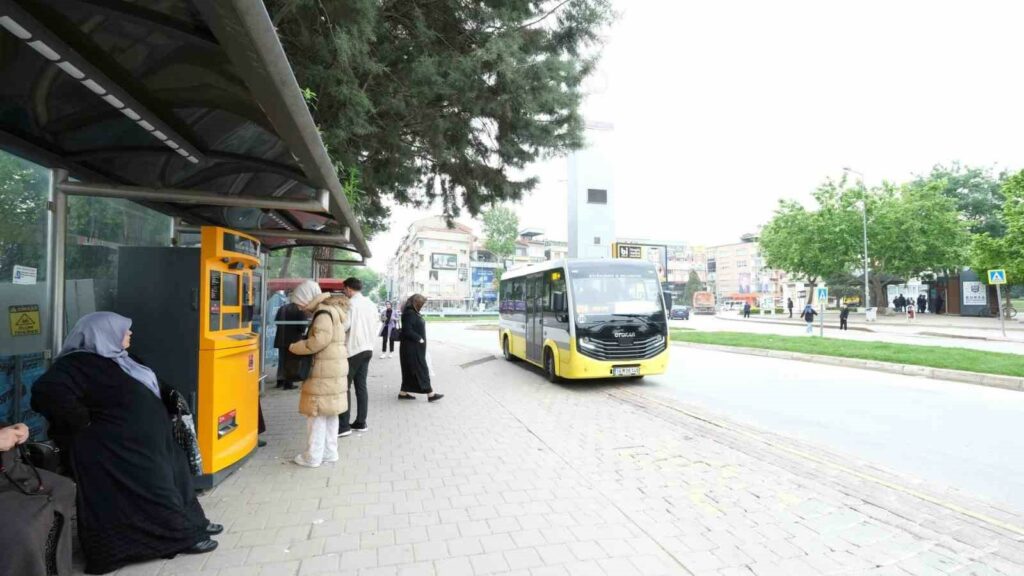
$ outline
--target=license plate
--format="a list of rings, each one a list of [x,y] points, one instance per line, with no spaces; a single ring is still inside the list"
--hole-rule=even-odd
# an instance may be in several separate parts
[[[640,368],[636,366],[631,366],[627,367],[613,367],[613,376],[638,376],[640,373]]]

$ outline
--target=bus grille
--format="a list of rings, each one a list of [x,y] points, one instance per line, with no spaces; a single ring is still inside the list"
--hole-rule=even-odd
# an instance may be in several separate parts
[[[596,350],[587,349],[580,347],[579,351],[583,354],[599,360],[643,360],[653,358],[665,350],[667,341],[662,336],[655,336],[645,340],[638,340],[628,345],[621,344],[616,340],[609,340],[590,338],[589,342],[596,347]]]

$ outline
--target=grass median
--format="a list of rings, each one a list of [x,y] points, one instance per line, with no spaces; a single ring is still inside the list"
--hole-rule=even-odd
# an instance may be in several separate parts
[[[802,337],[730,332],[705,332],[672,330],[672,341],[715,345],[763,349],[904,364],[1009,376],[1024,377],[1024,361],[1020,355],[958,348],[912,345],[814,337]]]

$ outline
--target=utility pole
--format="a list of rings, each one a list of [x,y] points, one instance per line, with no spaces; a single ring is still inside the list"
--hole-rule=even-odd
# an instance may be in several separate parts
[[[861,182],[864,187],[864,197],[859,203],[862,210],[863,222],[863,263],[864,285],[864,292],[865,298],[864,300],[866,317],[867,319],[867,310],[870,306],[869,268],[866,211],[867,189],[864,174],[848,167],[843,167],[844,172],[856,174],[860,176]]]

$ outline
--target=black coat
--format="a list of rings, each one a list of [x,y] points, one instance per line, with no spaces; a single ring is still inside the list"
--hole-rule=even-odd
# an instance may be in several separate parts
[[[69,457],[69,463],[78,483],[77,502],[78,535],[86,561],[86,573],[106,574],[127,564],[172,556],[207,538],[205,528],[209,523],[196,497],[186,457],[173,438],[165,394],[160,399],[144,385],[127,374],[112,360],[90,353],[75,353],[61,358],[34,384],[31,406],[50,421],[50,433]]]
[[[412,306],[404,308],[401,319],[400,344],[400,363],[402,375],[401,391],[409,393],[422,394],[431,394],[432,390],[429,369],[426,359],[426,341],[425,322],[423,318]]]
[[[306,330],[306,326],[297,324],[293,325],[278,325],[274,341],[274,348],[286,350],[293,343],[303,338]],[[309,319],[305,312],[296,304],[289,303],[279,308],[275,316],[275,321],[305,321]]]

